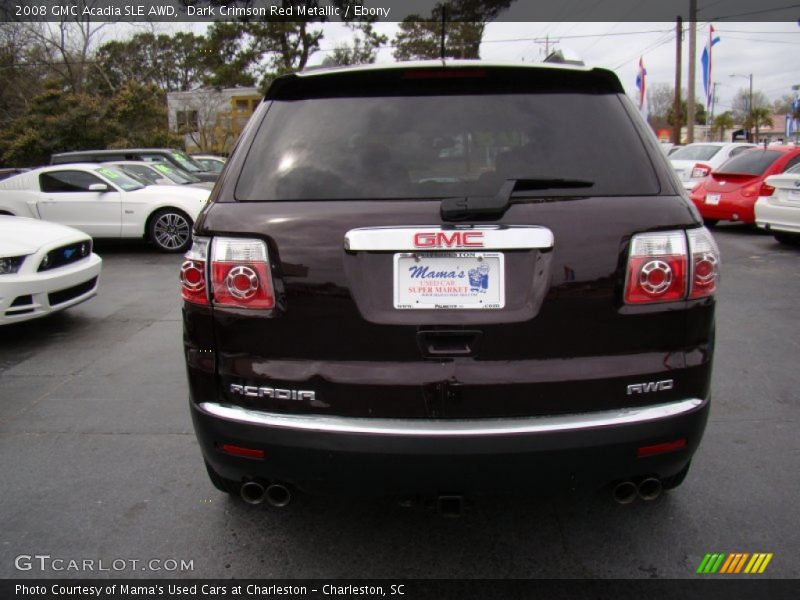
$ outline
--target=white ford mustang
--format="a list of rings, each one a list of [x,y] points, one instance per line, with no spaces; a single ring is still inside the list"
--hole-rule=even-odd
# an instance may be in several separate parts
[[[183,252],[190,246],[192,225],[208,199],[209,190],[180,186],[149,186],[112,166],[92,164],[67,164],[38,168],[0,181],[0,214],[37,218],[70,226],[80,230],[95,238],[146,238],[164,252]]]
[[[0,325],[33,319],[76,305],[93,297],[96,293],[102,262],[100,257],[92,253],[92,240],[84,233],[69,227],[27,218],[0,216]]]

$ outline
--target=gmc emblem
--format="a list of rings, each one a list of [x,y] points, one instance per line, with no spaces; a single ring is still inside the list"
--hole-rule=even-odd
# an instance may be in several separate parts
[[[465,247],[483,247],[484,243],[483,239],[484,233],[476,231],[454,231],[452,232],[420,232],[415,234],[413,240],[414,246],[418,248],[442,248]]]

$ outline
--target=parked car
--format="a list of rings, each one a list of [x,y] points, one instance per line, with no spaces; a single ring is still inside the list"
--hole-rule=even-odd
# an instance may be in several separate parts
[[[195,176],[203,181],[215,182],[219,175],[217,171],[208,171],[184,152],[176,149],[142,148],[132,149],[92,150],[60,153],[51,155],[51,165],[61,164],[94,162],[99,163],[107,162],[126,161],[166,162]]]
[[[760,189],[760,195],[755,205],[755,217],[757,226],[773,233],[776,240],[782,243],[794,245],[800,244],[800,163],[778,175],[774,175],[767,177]]]
[[[193,154],[191,157],[209,171],[220,172],[225,165],[226,159],[223,157],[213,155]]]
[[[0,326],[41,317],[76,305],[90,299],[96,294],[102,263],[101,258],[92,252],[92,240],[84,233],[69,227],[28,218],[0,215]]]
[[[11,167],[9,168],[0,168],[0,180],[6,179],[17,174],[30,170],[26,168],[17,168]]]
[[[479,491],[568,490],[585,492],[610,485],[618,502],[652,498],[683,481],[703,433],[709,409],[718,254],[714,240],[681,190],[669,164],[615,75],[608,70],[548,65],[502,65],[458,60],[321,70],[276,78],[242,135],[208,207],[196,224],[194,243],[181,268],[185,353],[194,425],[212,484],[251,503],[288,504],[294,490],[432,494],[444,512],[458,513],[463,494]]]
[[[207,190],[213,189],[214,184],[200,179],[167,163],[161,162],[119,161],[102,164],[116,167],[127,174],[139,179],[148,185],[186,185]]]
[[[145,238],[163,252],[184,252],[190,245],[192,225],[208,199],[209,190],[180,186],[149,186],[114,167],[92,164],[69,164],[65,165],[38,168],[0,182],[0,213],[42,219],[74,227],[96,238]]]
[[[669,159],[684,187],[687,191],[691,191],[698,183],[730,158],[739,154],[747,149],[754,148],[756,144],[744,143],[702,142],[689,144],[679,148],[673,153],[669,154]]]
[[[750,149],[728,160],[693,188],[690,197],[708,225],[714,225],[720,220],[740,221],[751,224],[755,223],[754,207],[765,179],[771,175],[779,174],[795,165],[800,164],[800,148],[792,146],[771,146],[766,149],[760,148]]]

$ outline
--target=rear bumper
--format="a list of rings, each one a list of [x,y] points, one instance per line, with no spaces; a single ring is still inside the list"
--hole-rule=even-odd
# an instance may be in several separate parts
[[[719,204],[707,204],[705,200],[705,194],[701,199],[693,196],[691,198],[703,218],[707,219],[728,220],[737,221],[751,224],[755,223],[755,217],[754,208],[755,200],[746,199],[731,194],[721,197]]]
[[[641,408],[533,418],[456,420],[370,419],[279,415],[213,403],[192,404],[192,418],[205,459],[223,477],[236,481],[259,479],[288,483],[308,491],[350,490],[359,493],[455,493],[549,489],[592,490],[619,479],[648,475],[664,477],[677,473],[689,462],[701,439],[709,411],[709,400],[688,399]],[[636,449],[685,438],[687,444],[676,451],[639,458]],[[221,444],[231,444],[265,451],[263,459],[245,458],[222,453]]]
[[[756,224],[760,227],[771,231],[775,230],[796,233],[800,233],[800,206],[784,205],[778,205],[764,199],[759,199],[755,206],[755,214]]]

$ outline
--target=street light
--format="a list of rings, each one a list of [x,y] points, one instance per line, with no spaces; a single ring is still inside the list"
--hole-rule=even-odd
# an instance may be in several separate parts
[[[751,130],[753,123],[753,74],[746,75],[733,73],[729,77],[743,77],[749,79],[749,98],[748,109],[749,121],[750,127],[748,127],[748,141],[753,142],[752,137]]]

